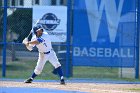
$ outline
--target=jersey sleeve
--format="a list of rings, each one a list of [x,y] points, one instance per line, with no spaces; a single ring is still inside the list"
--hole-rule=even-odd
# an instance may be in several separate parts
[[[41,42],[42,44],[43,40],[42,38],[38,38],[37,40],[40,44]]]

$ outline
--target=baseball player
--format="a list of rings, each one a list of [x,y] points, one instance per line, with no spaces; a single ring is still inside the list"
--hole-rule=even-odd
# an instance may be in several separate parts
[[[65,84],[65,83],[62,71],[60,62],[59,62],[57,57],[52,47],[50,39],[48,33],[44,31],[41,25],[37,25],[32,28],[34,29],[32,29],[35,35],[32,37],[31,41],[28,41],[28,38],[26,38],[23,40],[23,44],[25,44],[28,50],[31,50],[29,51],[33,50],[34,45],[35,46],[37,47],[39,52],[39,56],[38,59],[37,64],[31,77],[24,81],[26,83],[32,83],[33,79],[41,73],[46,62],[47,61],[48,61],[53,65],[55,69],[51,72],[56,75],[58,74],[60,78],[60,84]]]

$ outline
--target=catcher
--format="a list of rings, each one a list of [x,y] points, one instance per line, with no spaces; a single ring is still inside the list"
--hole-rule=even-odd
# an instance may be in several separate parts
[[[25,44],[28,50],[32,51],[34,46],[36,46],[37,47],[39,52],[39,56],[38,59],[37,64],[32,75],[30,75],[32,76],[23,82],[28,83],[32,83],[32,82],[36,76],[37,76],[41,73],[46,62],[48,61],[53,65],[55,69],[51,72],[56,75],[58,74],[60,78],[60,84],[65,84],[63,73],[62,71],[60,62],[59,62],[57,57],[53,49],[52,48],[51,42],[49,36],[47,32],[43,31],[43,29],[41,25],[37,25],[32,28],[34,29],[32,29],[35,35],[32,37],[31,41],[28,41],[28,38],[25,38],[22,43]]]

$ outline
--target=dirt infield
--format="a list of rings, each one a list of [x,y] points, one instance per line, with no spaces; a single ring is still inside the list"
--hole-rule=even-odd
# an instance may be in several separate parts
[[[102,83],[78,83],[74,82],[76,83],[71,83],[69,82],[65,85],[61,85],[57,82],[34,82],[31,84],[26,84],[22,82],[16,81],[0,81],[0,87],[19,87],[34,88],[42,88],[57,89],[62,90],[77,91],[83,92],[98,93],[140,93],[140,84],[118,84]]]

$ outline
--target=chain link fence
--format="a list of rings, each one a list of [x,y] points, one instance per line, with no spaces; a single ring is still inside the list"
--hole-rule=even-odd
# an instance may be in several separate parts
[[[33,18],[32,20],[33,15],[33,6],[66,6],[67,1],[65,0],[23,0],[7,0],[7,24],[6,43],[6,77],[9,78],[25,78],[29,77],[32,72],[33,71],[37,61],[38,57],[38,52],[36,47],[32,52],[31,52],[26,49],[25,45],[22,44],[23,39],[28,36],[32,28],[32,27]],[[2,77],[3,55],[3,32],[4,23],[3,25],[4,13],[4,0],[2,1],[0,1],[0,69],[1,67],[0,77]],[[65,59],[66,49],[66,44],[65,42],[61,43],[57,42],[53,42],[53,48],[62,64],[62,68],[65,69],[64,64],[65,65],[66,57]],[[58,77],[53,76],[51,72],[53,69],[53,67],[47,62],[44,68],[43,72],[39,78],[54,79]],[[65,56],[63,59],[62,56],[64,56]],[[65,73],[65,71],[64,69],[64,73]]]
[[[6,78],[20,78],[24,79],[30,76],[36,65],[37,60],[38,56],[38,52],[36,48],[31,52],[27,50],[25,46],[22,44],[22,40],[29,34],[31,29],[32,29],[32,24],[33,18],[32,20],[33,15],[32,14],[33,10],[32,7],[35,6],[67,6],[67,4],[68,0],[8,0],[7,3],[7,28],[6,39],[7,43],[6,50]],[[127,77],[135,78],[135,69],[133,68],[127,68],[105,67],[85,66],[74,66],[70,67],[70,72],[72,78],[89,78],[87,79],[99,78],[103,79],[105,78],[118,79],[129,76]],[[66,44],[68,42],[59,43],[53,42],[53,47],[63,67],[63,71],[66,75],[66,49],[67,49]],[[0,3],[0,66],[1,70],[0,74],[0,78],[2,78],[2,74],[3,50],[3,35],[4,25],[3,21],[4,15],[4,0],[1,0]],[[47,61],[42,73],[38,78],[39,79],[58,79],[51,72],[53,68]],[[72,8],[70,12],[72,13],[71,18],[71,29],[74,27],[73,22],[74,17],[73,19],[74,12],[72,11],[77,10],[76,6],[74,9],[74,0],[71,0],[71,8]],[[135,38],[131,38],[131,33],[124,33],[123,32],[120,33],[120,37],[122,33],[131,41]],[[74,65],[72,63],[72,50],[73,46],[71,46],[70,51],[71,49],[70,60],[70,65]],[[73,38],[79,38],[77,37],[73,37],[73,30],[72,30],[71,31],[71,45],[73,42]],[[124,27],[123,24],[121,29],[125,29]],[[130,24],[131,27],[131,23],[127,23],[125,24]],[[79,10],[80,12],[84,10]],[[85,0],[80,0],[83,1]],[[128,73],[131,72],[133,73]]]

